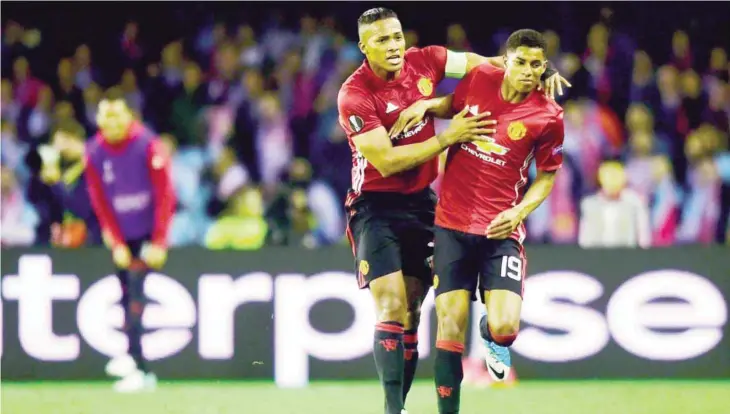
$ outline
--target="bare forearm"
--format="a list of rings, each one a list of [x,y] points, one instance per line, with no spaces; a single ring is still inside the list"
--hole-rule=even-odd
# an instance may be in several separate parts
[[[520,211],[520,215],[523,220],[537,208],[549,195],[553,187],[555,180],[555,172],[539,172],[536,180],[529,188],[522,201],[516,206]]]
[[[451,106],[452,106],[453,94],[448,94],[448,95],[431,99],[426,102],[428,106],[428,112],[435,116],[435,117],[444,119],[453,117]]]
[[[467,62],[467,73],[476,67],[482,64],[487,63],[500,68],[504,68],[504,59],[500,56],[490,57],[486,57],[473,53],[466,52]]]
[[[442,144],[443,140],[437,135],[423,142],[406,145],[390,147],[385,155],[383,162],[383,168],[378,168],[382,175],[388,176],[409,170],[422,164],[438,155],[446,148],[446,144]]]

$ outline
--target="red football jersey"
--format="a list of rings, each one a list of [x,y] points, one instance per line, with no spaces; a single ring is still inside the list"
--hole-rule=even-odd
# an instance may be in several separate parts
[[[539,91],[534,91],[520,103],[509,103],[502,98],[501,87],[505,71],[485,63],[470,72],[456,87],[452,103],[453,111],[458,112],[469,106],[470,115],[489,111],[498,122],[497,131],[490,142],[474,142],[458,144],[449,148],[436,216],[436,224],[442,227],[474,234],[485,235],[488,225],[499,213],[521,202],[528,179],[528,169],[534,158],[539,171],[555,171],[562,166],[562,148],[564,133],[562,108]],[[522,223],[510,237],[523,243],[526,233]]]
[[[400,112],[419,100],[433,98],[435,91],[435,86],[444,78],[447,58],[447,49],[439,46],[430,46],[421,49],[411,48],[405,52],[403,68],[398,78],[390,81],[383,80],[375,75],[366,61],[343,83],[338,96],[339,122],[347,134],[352,153],[352,196],[348,197],[348,203],[363,191],[397,192],[407,194],[414,193],[424,189],[436,178],[438,171],[438,162],[436,158],[410,170],[384,178],[359,152],[353,142],[352,138],[382,126],[388,131],[398,119]],[[432,116],[426,116],[421,122],[391,140],[394,146],[404,145],[426,141],[435,135],[434,120]]]

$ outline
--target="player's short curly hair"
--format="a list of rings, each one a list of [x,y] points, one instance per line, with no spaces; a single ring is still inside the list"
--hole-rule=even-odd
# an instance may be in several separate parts
[[[547,48],[546,42],[543,36],[540,32],[530,29],[521,29],[512,33],[506,41],[506,51],[513,51],[522,46],[533,48],[540,48],[544,50]]]
[[[376,22],[377,21],[386,19],[391,18],[398,18],[397,14],[392,10],[387,8],[380,7],[367,10],[361,14],[358,20],[358,27]]]

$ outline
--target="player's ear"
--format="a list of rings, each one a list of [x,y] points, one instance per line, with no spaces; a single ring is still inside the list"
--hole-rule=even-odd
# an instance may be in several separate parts
[[[360,50],[363,55],[366,55],[366,49],[364,44],[361,40],[358,42],[358,46]]]

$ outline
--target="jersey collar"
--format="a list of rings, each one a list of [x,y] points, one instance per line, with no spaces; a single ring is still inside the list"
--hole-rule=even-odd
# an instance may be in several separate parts
[[[407,61],[404,58],[404,64],[402,68],[401,72],[398,77],[389,81],[381,78],[375,74],[371,68],[367,59],[363,59],[363,70],[367,77],[369,82],[373,85],[379,87],[384,87],[402,83],[410,66],[409,66]]]

